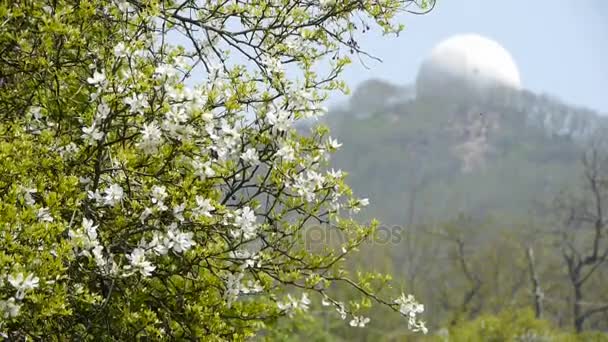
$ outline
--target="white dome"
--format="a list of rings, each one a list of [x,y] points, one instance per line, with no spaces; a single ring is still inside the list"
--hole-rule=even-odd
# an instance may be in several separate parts
[[[465,34],[454,36],[443,41],[433,48],[430,54],[423,62],[418,74],[417,83],[417,90],[420,95],[430,95],[442,92],[456,90],[460,92],[464,90],[478,92],[486,89],[498,87],[517,89],[521,89],[521,83],[518,68],[508,51],[495,41],[475,34]]]

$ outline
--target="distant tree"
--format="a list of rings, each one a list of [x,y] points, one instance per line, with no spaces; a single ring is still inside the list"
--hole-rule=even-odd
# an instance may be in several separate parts
[[[582,187],[578,193],[564,194],[557,202],[557,210],[562,213],[563,226],[558,230],[559,240],[559,247],[566,266],[568,278],[573,291],[572,311],[573,317],[573,324],[577,332],[583,331],[585,322],[594,315],[608,311],[608,304],[594,304],[596,292],[591,283],[599,268],[606,264],[608,260],[608,168],[608,155],[605,151],[605,139],[593,141],[582,157],[583,173]]]

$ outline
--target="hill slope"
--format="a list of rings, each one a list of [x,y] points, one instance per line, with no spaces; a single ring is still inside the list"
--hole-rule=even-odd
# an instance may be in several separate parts
[[[379,80],[365,82],[355,90],[349,103],[342,107],[331,110],[325,122],[332,128],[332,134],[345,144],[335,157],[334,165],[349,172],[349,182],[357,193],[369,196],[372,204],[367,212],[368,216],[381,218],[384,223],[401,225],[447,219],[462,213],[477,216],[499,215],[505,217],[519,217],[539,208],[576,179],[580,155],[586,142],[606,124],[606,120],[589,110],[568,106],[554,99],[525,92],[516,92],[498,89],[489,97],[481,99],[463,93],[459,97],[438,95],[428,98],[416,98],[411,87],[396,86]]]

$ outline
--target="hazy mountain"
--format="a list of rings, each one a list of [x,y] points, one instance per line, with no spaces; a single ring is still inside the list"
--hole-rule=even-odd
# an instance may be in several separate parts
[[[576,180],[581,153],[587,141],[606,125],[607,120],[591,110],[567,105],[554,98],[525,91],[494,89],[482,98],[458,91],[423,97],[416,97],[414,87],[394,85],[380,80],[372,80],[364,83],[354,91],[348,103],[330,111],[326,119],[335,136],[345,144],[335,157],[333,164],[349,172],[349,182],[357,193],[370,197],[372,204],[367,212],[389,224],[405,224],[433,220],[442,220],[463,213],[475,216],[498,215],[509,217],[522,216],[539,209],[560,191]]]

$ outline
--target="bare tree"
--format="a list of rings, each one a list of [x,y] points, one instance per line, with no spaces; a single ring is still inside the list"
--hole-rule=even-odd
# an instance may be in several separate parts
[[[540,279],[536,267],[534,258],[533,247],[528,247],[526,251],[528,265],[530,272],[530,277],[533,287],[533,293],[535,308],[535,317],[542,320],[543,312],[543,297],[544,297],[540,283]]]
[[[584,328],[585,321],[596,314],[608,311],[608,305],[587,305],[590,300],[588,284],[600,266],[606,263],[608,259],[608,241],[606,228],[608,223],[606,215],[608,202],[608,154],[601,153],[604,149],[599,141],[594,141],[582,157],[583,175],[583,184],[581,193],[564,196],[560,196],[557,207],[562,214],[564,219],[559,231],[559,247],[567,269],[567,275],[573,290],[573,301],[572,305],[573,323],[577,332],[581,332]]]

